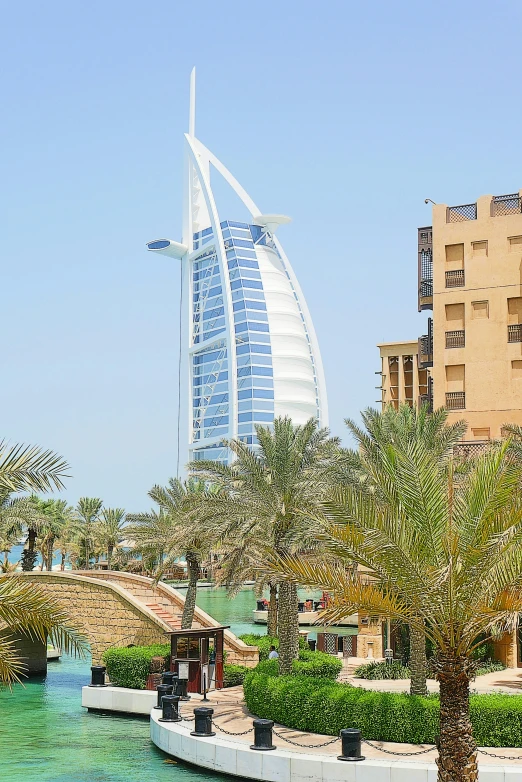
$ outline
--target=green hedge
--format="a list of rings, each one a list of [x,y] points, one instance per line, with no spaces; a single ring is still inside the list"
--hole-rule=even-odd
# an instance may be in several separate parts
[[[399,661],[394,660],[390,663],[386,662],[374,662],[358,666],[354,671],[354,676],[360,678],[371,680],[395,679],[410,679],[410,669],[404,665]]]
[[[250,646],[256,646],[259,650],[259,661],[263,661],[267,659],[272,645],[277,649],[279,648],[279,642],[278,638],[265,635],[251,633],[238,636],[244,643]],[[299,649],[303,651],[309,651],[309,647],[307,641],[301,636],[299,636]]]
[[[224,664],[223,670],[224,688],[231,687],[243,684],[244,679],[246,675],[251,669],[241,665],[231,664]]]
[[[151,658],[161,656],[165,658],[165,667],[167,668],[170,658],[170,644],[156,644],[149,646],[140,646],[116,648],[110,648],[102,656],[107,668],[107,674],[112,684],[118,686],[136,689],[145,689],[150,668]]]
[[[326,679],[335,681],[342,668],[342,660],[322,652],[312,652],[305,650],[301,650],[299,654],[299,659],[293,661],[292,667],[294,676],[303,676]],[[265,673],[271,676],[278,676],[278,660],[263,660],[254,670],[259,673]]]
[[[425,698],[403,694],[370,691],[325,679],[312,679],[302,676],[273,676],[262,665],[248,673],[243,684],[247,708],[258,717],[272,719],[291,728],[329,735],[337,735],[340,729],[349,727],[360,728],[365,739],[414,743],[435,743],[439,720],[439,701],[436,695]],[[479,746],[506,747],[522,747],[522,696],[500,695],[471,695],[470,710],[474,736]]]

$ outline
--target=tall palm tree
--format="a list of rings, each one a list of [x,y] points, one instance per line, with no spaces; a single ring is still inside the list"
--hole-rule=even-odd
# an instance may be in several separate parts
[[[52,571],[52,562],[55,543],[66,526],[71,523],[74,516],[74,510],[65,500],[53,499],[44,500],[34,496],[33,501],[40,512],[42,517],[38,526],[38,536],[42,553],[43,567],[49,571]]]
[[[107,508],[102,511],[100,519],[98,523],[97,536],[98,540],[107,552],[107,561],[108,569],[111,570],[111,561],[114,548],[120,544],[124,537],[123,532],[125,521],[125,510],[121,508]]]
[[[421,442],[413,442],[403,449],[392,444],[372,477],[378,490],[385,493],[393,483],[400,502],[400,511],[380,502],[376,493],[363,493],[351,486],[340,486],[329,509],[329,519],[325,529],[325,545],[337,557],[337,564],[288,557],[275,560],[270,570],[280,576],[333,591],[333,603],[326,616],[331,622],[355,609],[401,621],[422,630],[435,646],[434,669],[440,684],[440,730],[438,766],[438,782],[475,782],[477,778],[477,756],[469,715],[469,684],[476,669],[471,653],[482,640],[513,630],[522,607],[522,500],[520,493],[522,467],[506,454],[508,443],[492,445],[457,481],[449,467]],[[363,564],[371,574],[364,582],[345,566],[353,561]]]
[[[159,506],[159,513],[154,510],[149,513],[127,514],[130,525],[126,532],[128,538],[136,543],[136,552],[148,558],[152,554],[157,563],[155,575],[158,580],[166,568],[182,555],[186,558],[188,572],[188,585],[181,623],[181,629],[188,629],[192,627],[196,601],[197,583],[200,577],[201,561],[208,555],[211,545],[211,538],[203,525],[196,525],[191,515],[195,497],[207,493],[204,484],[196,480],[190,480],[184,483],[177,479],[171,478],[167,487],[155,486],[148,492],[148,496]]]
[[[321,507],[330,490],[329,469],[339,456],[339,440],[329,437],[328,429],[319,429],[314,418],[301,426],[295,426],[288,417],[275,418],[273,428],[256,426],[258,446],[254,449],[235,439],[226,443],[236,458],[229,466],[210,461],[195,461],[188,465],[193,475],[218,487],[221,492],[217,495],[204,497],[199,510],[201,524],[213,524],[226,546],[231,543],[248,545],[250,540],[260,559],[258,566],[268,554],[288,555],[317,548],[316,532],[317,524],[313,518],[321,515]],[[297,658],[299,633],[297,585],[283,581],[279,586],[278,614],[279,668],[283,674],[291,670],[293,660]]]
[[[100,498],[81,497],[78,502],[75,510],[77,519],[81,525],[80,537],[84,546],[85,554],[85,565],[86,569],[90,569],[90,559],[93,542],[94,525],[98,521],[103,502]]]
[[[0,538],[2,542],[2,546],[1,550],[4,555],[4,563],[7,567],[8,558],[10,550],[18,541],[24,529],[34,515],[33,508],[27,497],[21,497],[13,498],[8,490],[0,488]]]
[[[430,413],[427,404],[417,409],[405,404],[396,409],[389,404],[382,412],[369,408],[362,413],[364,428],[359,427],[353,420],[345,421],[359,448],[347,455],[345,460],[351,468],[345,472],[345,482],[352,483],[362,491],[378,492],[379,499],[393,508],[398,506],[400,499],[393,483],[386,485],[383,492],[374,479],[375,473],[389,457],[389,446],[405,451],[414,442],[420,442],[446,465],[453,453],[453,448],[464,436],[468,424],[463,420],[447,425],[448,413],[443,407]],[[410,667],[411,673],[410,694],[427,695],[426,674],[426,642],[424,632],[415,624],[410,627]]]

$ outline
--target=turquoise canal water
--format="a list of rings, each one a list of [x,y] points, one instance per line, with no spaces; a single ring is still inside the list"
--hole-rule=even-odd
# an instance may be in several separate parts
[[[0,689],[0,779],[9,782],[203,782],[211,779],[231,782],[239,779],[203,772],[172,760],[150,743],[148,719],[89,713],[81,707],[81,687],[90,682],[90,661],[62,657],[62,661],[49,663],[47,676],[15,686],[12,692]],[[230,601],[224,589],[201,588],[196,603],[222,624],[229,625],[234,633],[256,632],[263,634],[267,629],[252,622],[252,612],[255,606],[255,596],[252,589],[244,589]],[[339,628],[345,635],[356,631],[351,628]]]
[[[203,782],[210,779],[232,782],[232,778],[198,770],[173,761],[150,742],[148,719],[89,713],[81,707],[81,687],[90,682],[90,662],[63,657],[61,661],[49,663],[47,677],[29,680],[24,686],[15,686],[12,693],[7,690],[0,690],[0,780],[7,782]],[[232,625],[233,632],[245,632],[253,630],[248,621],[255,603],[252,590],[246,590],[229,602],[223,590],[204,589],[197,603],[208,612],[215,611],[217,621]]]

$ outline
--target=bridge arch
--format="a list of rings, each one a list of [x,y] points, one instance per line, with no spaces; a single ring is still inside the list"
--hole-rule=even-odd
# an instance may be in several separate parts
[[[33,582],[57,600],[69,613],[73,622],[89,640],[94,665],[100,663],[103,652],[112,646],[143,645],[167,642],[166,633],[179,628],[184,604],[184,596],[168,585],[161,582],[154,584],[153,580],[139,575],[115,571],[89,571],[52,572],[38,571],[24,572],[19,575]],[[228,662],[254,667],[258,660],[258,649],[245,644],[227,629],[225,633],[225,646]],[[192,627],[210,627],[219,625],[214,619],[200,609],[196,609]]]

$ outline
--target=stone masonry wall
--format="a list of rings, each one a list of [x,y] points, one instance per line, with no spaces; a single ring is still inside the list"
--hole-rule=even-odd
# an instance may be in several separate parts
[[[147,616],[138,608],[129,603],[120,595],[102,582],[98,584],[78,580],[77,582],[49,574],[44,576],[40,575],[33,580],[48,594],[53,596],[68,612],[75,627],[85,634],[91,646],[93,664],[99,664],[104,651],[112,646],[143,645],[168,642],[168,638],[161,626]]]

